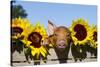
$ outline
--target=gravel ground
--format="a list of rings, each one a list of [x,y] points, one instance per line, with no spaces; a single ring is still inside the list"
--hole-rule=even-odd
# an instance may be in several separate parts
[[[34,65],[34,64],[33,60],[29,65],[28,61],[27,63],[24,55],[24,53],[23,51],[20,55],[18,52],[15,52],[13,55],[12,59],[13,58],[12,62],[13,60],[12,64],[14,67],[17,66],[30,66]],[[50,49],[49,51],[51,55],[46,57],[48,58],[48,59],[47,63],[44,63],[42,60],[40,64],[42,65],[46,64],[59,64],[59,61],[55,60],[57,61],[51,61],[51,59],[57,59],[57,57],[55,53],[54,49]],[[93,62],[97,61],[97,58],[90,58],[90,53],[87,53],[87,58],[82,61],[83,62]],[[74,62],[74,60],[71,53],[71,50],[70,50],[68,58],[69,58],[67,62],[68,63],[80,63],[80,61]],[[16,61],[22,61],[20,63],[18,62],[13,62]]]

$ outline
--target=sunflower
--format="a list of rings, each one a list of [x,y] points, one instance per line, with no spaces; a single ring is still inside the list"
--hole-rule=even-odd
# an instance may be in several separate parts
[[[41,34],[42,36],[42,43],[46,41],[48,38],[48,36],[46,30],[42,24],[41,26],[39,22],[38,21],[34,29],[34,32],[37,32]],[[48,44],[48,46],[53,47],[51,44]]]
[[[29,37],[29,33],[30,35],[32,31],[33,33],[34,27],[34,25],[30,24],[30,26],[26,28],[25,32],[26,33],[22,35],[24,35],[24,39],[22,40],[21,40],[24,44],[25,47],[29,47],[32,42],[27,39]]]
[[[11,30],[12,46],[11,50],[13,54],[15,51],[16,51],[20,53],[21,53],[22,50],[23,52],[24,43],[22,41],[27,33],[28,31],[28,27],[30,27],[30,24],[28,20],[27,19],[23,19],[19,17],[19,18],[12,19]]]
[[[91,31],[91,41],[90,39],[91,45],[92,47],[97,48],[97,26],[95,25],[93,25]]]
[[[48,53],[48,51],[46,47],[42,44],[42,40],[43,41],[46,36],[47,38],[47,34],[45,28],[38,23],[32,28],[31,26],[31,29],[28,30],[28,32],[23,41],[26,45],[27,47],[31,49],[31,55],[35,57],[35,56],[39,59],[42,55],[42,57],[46,57]]]
[[[26,34],[27,30],[27,29],[30,25],[29,21],[26,19],[18,18],[14,18],[16,19],[12,19],[12,23],[11,28],[12,29],[11,33],[12,39],[17,39],[24,36]]]
[[[70,28],[71,34],[72,39],[75,45],[79,45],[77,44],[82,45],[86,45],[84,44],[88,42],[89,39],[90,41],[90,27],[87,21],[84,20],[80,18],[81,19],[75,20],[73,20],[73,22]]]

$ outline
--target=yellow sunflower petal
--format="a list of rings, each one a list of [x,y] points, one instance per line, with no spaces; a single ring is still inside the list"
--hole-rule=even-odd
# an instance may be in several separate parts
[[[35,56],[36,52],[33,50],[31,50],[32,57],[33,56]]]
[[[46,54],[42,51],[40,51],[42,56],[45,57],[46,57]]]
[[[37,51],[36,49],[37,54],[37,58],[39,58],[40,54],[40,50],[37,48],[36,47]]]
[[[41,51],[44,51],[42,52],[47,53],[46,48],[42,47],[41,46]]]

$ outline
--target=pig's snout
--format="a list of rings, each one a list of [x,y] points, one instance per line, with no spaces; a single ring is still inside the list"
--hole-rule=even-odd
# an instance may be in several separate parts
[[[66,42],[63,40],[59,40],[61,41],[57,41],[57,47],[60,48],[65,48],[66,46]]]

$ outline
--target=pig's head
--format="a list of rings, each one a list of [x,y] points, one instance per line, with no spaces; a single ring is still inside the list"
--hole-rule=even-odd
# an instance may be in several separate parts
[[[71,38],[70,33],[70,31],[68,30],[69,29],[63,26],[56,27],[49,19],[48,24],[48,31],[50,36],[49,37],[49,42],[55,47],[60,48],[58,49],[63,49],[67,47],[70,43]]]

